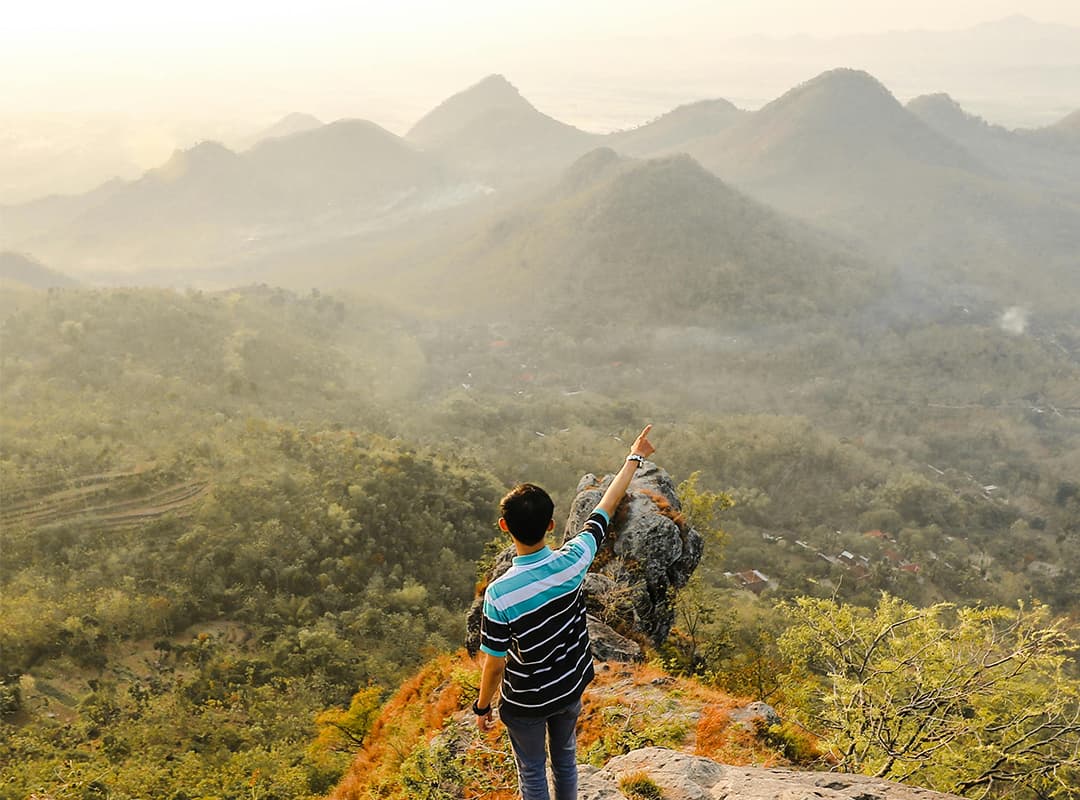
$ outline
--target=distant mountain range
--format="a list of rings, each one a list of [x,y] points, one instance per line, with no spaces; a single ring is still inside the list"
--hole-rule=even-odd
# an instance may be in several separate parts
[[[969,110],[1005,127],[1047,127],[1077,108],[1080,79],[1080,29],[1015,16],[963,29],[939,31],[913,30],[838,36],[734,36],[722,26],[686,25],[668,35],[629,40],[620,36],[562,40],[547,53],[559,66],[548,80],[532,77],[529,97],[549,114],[588,132],[634,127],[687,101],[723,96],[746,108],[758,108],[799,82],[832,66],[858,66],[879,78],[903,100],[945,89]],[[291,114],[269,126],[250,130],[236,118],[208,118],[197,108],[183,118],[156,116],[143,107],[92,112],[61,108],[55,113],[21,113],[10,103],[4,107],[4,127],[0,134],[0,204],[22,203],[51,193],[83,191],[116,175],[128,180],[139,175],[149,153],[161,153],[166,142],[185,148],[203,138],[217,139],[239,153],[266,138],[291,134],[321,123],[308,114]],[[372,119],[393,131],[404,130],[429,109],[429,89],[401,75],[391,77],[396,93],[390,98],[369,80],[370,92],[337,91],[356,73],[341,61],[342,84],[304,70],[315,65],[293,62],[290,82],[270,92],[237,98],[237,112],[271,99],[303,110],[313,97],[303,86],[309,80],[322,101],[336,104],[336,117]],[[563,93],[555,75],[575,76]],[[441,60],[432,54],[436,71]]]
[[[836,233],[859,241],[875,252],[908,269],[930,273],[950,270],[954,277],[970,283],[1008,284],[1014,292],[1034,283],[1042,293],[1060,279],[1078,285],[1075,254],[1080,251],[1080,162],[1029,133],[999,132],[948,113],[930,112],[941,103],[923,100],[906,109],[882,84],[865,72],[844,69],[827,72],[795,88],[755,113],[742,115],[718,131],[667,149],[687,151],[712,171],[762,201]],[[993,138],[993,147],[982,145]]]
[[[746,197],[684,155],[647,160],[624,158],[609,148],[599,148],[580,158],[547,188],[467,224],[433,227],[411,245],[371,252],[350,245],[333,254],[322,251],[315,260],[326,272],[304,276],[336,285],[363,285],[369,291],[432,315],[561,322],[594,320],[604,326],[644,304],[653,323],[707,325],[721,319],[726,323],[768,320],[773,323],[850,313],[868,303],[888,282],[888,269],[878,269],[839,242]],[[308,257],[300,252],[267,277],[287,284]]]
[[[1075,144],[1080,123],[1074,114],[1044,129],[1012,131],[989,125],[943,95],[922,96],[903,106],[883,84],[862,70],[840,69],[822,73],[752,113],[720,99],[684,105],[638,128],[602,136],[586,133],[537,111],[503,76],[494,75],[445,100],[401,138],[366,120],[342,120],[326,125],[307,117],[288,118],[242,154],[210,141],[176,153],[167,163],[134,181],[113,181],[83,196],[51,198],[1,210],[0,246],[26,251],[75,273],[162,270],[218,272],[261,264],[290,265],[306,280],[316,273],[303,259],[323,259],[324,273],[342,279],[337,265],[366,254],[356,279],[370,267],[403,291],[480,292],[511,277],[523,287],[565,286],[565,269],[599,279],[618,264],[641,277],[662,268],[694,286],[708,285],[729,269],[742,276],[756,259],[761,277],[783,275],[789,290],[785,308],[819,309],[799,270],[780,254],[799,250],[833,291],[844,292],[830,266],[841,262],[805,238],[810,229],[782,216],[788,214],[853,242],[869,257],[916,275],[941,277],[1012,297],[1055,294],[1054,285],[1080,286],[1080,161]],[[753,248],[731,249],[740,238],[731,220],[740,220],[764,238]],[[662,160],[645,165],[617,157],[615,153]],[[493,224],[490,198],[496,198],[504,218]],[[426,256],[414,239],[440,243]],[[417,287],[400,283],[409,274],[423,277]],[[750,294],[723,307],[758,302]],[[761,244],[783,242],[764,256]],[[453,225],[440,223],[454,207]],[[437,234],[424,233],[429,218]]]
[[[371,122],[357,120],[344,120],[263,141],[240,155],[212,141],[176,152],[165,164],[132,181],[114,181],[82,196],[58,196],[3,210],[0,240],[76,270],[135,272],[145,269],[215,269],[254,250],[315,238],[336,236],[395,208],[415,202],[426,203],[453,184],[442,164]]]

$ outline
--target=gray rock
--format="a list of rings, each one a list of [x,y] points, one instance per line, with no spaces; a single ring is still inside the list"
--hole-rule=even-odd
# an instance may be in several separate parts
[[[599,777],[600,770],[594,766],[579,764],[578,787],[577,800],[626,800],[626,796],[611,781],[606,778]]]
[[[782,724],[782,719],[773,707],[763,702],[755,701],[730,712],[730,718],[733,723],[740,725],[750,730],[755,730],[760,726],[766,727]]]
[[[611,759],[599,774],[600,778],[607,778],[617,785],[619,780],[625,776],[645,772],[663,791],[665,800],[708,800],[710,788],[722,779],[725,767],[708,759],[662,748],[653,747],[637,750]]]
[[[579,768],[579,797],[595,800],[612,800],[623,796],[618,790],[619,781],[630,774],[645,773],[661,788],[665,800],[963,800],[957,796],[890,782],[868,776],[722,765],[709,759],[653,746],[611,759],[601,771]]]
[[[644,656],[643,651],[639,644],[618,634],[609,626],[589,615],[587,621],[593,658],[600,661],[629,662],[643,661]]]
[[[725,767],[724,777],[712,787],[710,797],[714,800],[962,800],[959,796],[890,782],[868,776],[831,773],[827,774],[786,770],[742,767]]]
[[[703,554],[703,537],[689,525],[676,523],[680,507],[674,483],[666,471],[647,461],[637,472],[615,516],[609,536],[592,567],[583,587],[588,612],[624,637],[645,636],[658,646],[665,641],[674,622],[674,600],[676,591],[687,583]],[[600,479],[588,473],[581,480],[564,529],[563,541],[577,534],[613,479],[613,474]],[[479,650],[482,601],[482,596],[474,601],[466,621],[466,647],[473,656]],[[501,552],[488,576],[488,581],[494,580],[511,566],[515,548],[511,546]]]

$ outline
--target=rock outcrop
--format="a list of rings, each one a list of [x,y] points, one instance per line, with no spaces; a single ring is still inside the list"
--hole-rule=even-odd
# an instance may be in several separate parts
[[[638,660],[642,652],[635,640],[649,641],[658,646],[665,641],[674,622],[674,599],[676,591],[687,583],[703,554],[703,537],[684,520],[674,484],[668,473],[651,462],[645,462],[636,474],[612,522],[612,529],[583,586],[590,617],[590,630],[595,656],[601,660]],[[588,473],[581,479],[564,528],[563,541],[577,534],[615,476],[600,478]],[[466,621],[466,647],[472,655],[479,649],[482,598],[476,598]],[[489,583],[509,568],[515,551],[511,545],[500,553],[487,577]]]
[[[660,789],[665,800],[962,800],[958,796],[894,783],[868,776],[722,765],[710,759],[657,747],[650,747],[632,751],[610,760],[602,770],[587,766],[579,767],[579,800],[625,800],[626,795],[619,790],[619,781],[629,776],[646,775]]]
[[[651,462],[645,462],[636,474],[613,522],[611,534],[597,557],[585,586],[587,602],[592,613],[626,636],[644,635],[658,646],[665,641],[674,622],[674,599],[676,591],[689,581],[703,554],[703,537],[684,520],[673,481],[667,472]],[[566,523],[564,538],[575,535],[615,476],[607,475],[602,480],[588,473],[581,480]]]

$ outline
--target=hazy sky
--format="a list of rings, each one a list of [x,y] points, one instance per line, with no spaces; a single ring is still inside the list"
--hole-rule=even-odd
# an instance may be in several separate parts
[[[343,93],[391,97],[406,85],[426,85],[433,99],[496,70],[523,81],[540,70],[593,73],[611,59],[620,69],[631,63],[639,44],[655,58],[670,41],[670,59],[708,51],[727,38],[752,34],[825,36],[919,28],[936,30],[962,28],[1021,12],[1035,19],[1080,27],[1080,3],[1076,0],[704,0],[575,0],[571,2],[516,2],[512,0],[412,0],[281,2],[274,0],[93,0],[6,2],[0,32],[0,111],[45,110],[159,110],[195,102],[213,114],[245,102],[250,108],[290,107],[302,91],[311,101],[304,110],[327,113],[333,101],[344,107]]]
[[[505,74],[538,109],[596,133],[637,125],[684,102],[719,96],[753,109],[825,69],[846,65],[870,70],[902,100],[930,91],[948,91],[968,109],[1010,127],[1050,124],[1080,106],[1080,58],[1071,33],[1054,47],[1042,40],[1027,42],[1009,33],[974,53],[955,43],[891,49],[878,40],[819,43],[829,37],[917,30],[961,30],[1020,13],[1035,20],[1080,29],[1080,0],[528,0],[296,0],[7,0],[0,15],[0,202],[22,200],[51,191],[82,191],[115,174],[130,178],[168,158],[172,151],[212,137],[239,149],[255,133],[290,111],[303,111],[329,121],[343,117],[367,118],[400,134],[441,100],[494,72]],[[733,39],[757,35],[773,36],[773,42]]]
[[[937,30],[965,27],[1021,12],[1041,21],[1080,26],[1080,4],[1073,0],[733,0],[576,0],[572,2],[517,2],[510,0],[314,0],[310,2],[281,2],[277,0],[193,0],[171,3],[160,0],[46,0],[7,4],[0,34],[2,50],[34,53],[87,52],[168,50],[241,45],[255,48],[288,42],[309,46],[320,43],[336,45],[352,39],[359,46],[386,53],[404,46],[411,49],[455,39],[467,47],[511,37],[541,43],[551,36],[574,32],[600,36],[633,33],[660,35],[685,31],[691,25],[703,34],[836,35],[919,28]]]

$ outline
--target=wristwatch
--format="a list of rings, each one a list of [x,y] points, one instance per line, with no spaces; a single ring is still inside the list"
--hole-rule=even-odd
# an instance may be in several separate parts
[[[645,460],[643,456],[636,454],[632,454],[627,457],[626,461],[634,461],[638,463],[638,468],[644,466]]]
[[[475,715],[480,716],[485,716],[490,713],[492,708],[490,703],[485,707],[481,709],[477,705],[478,699],[472,703],[472,709]]]

